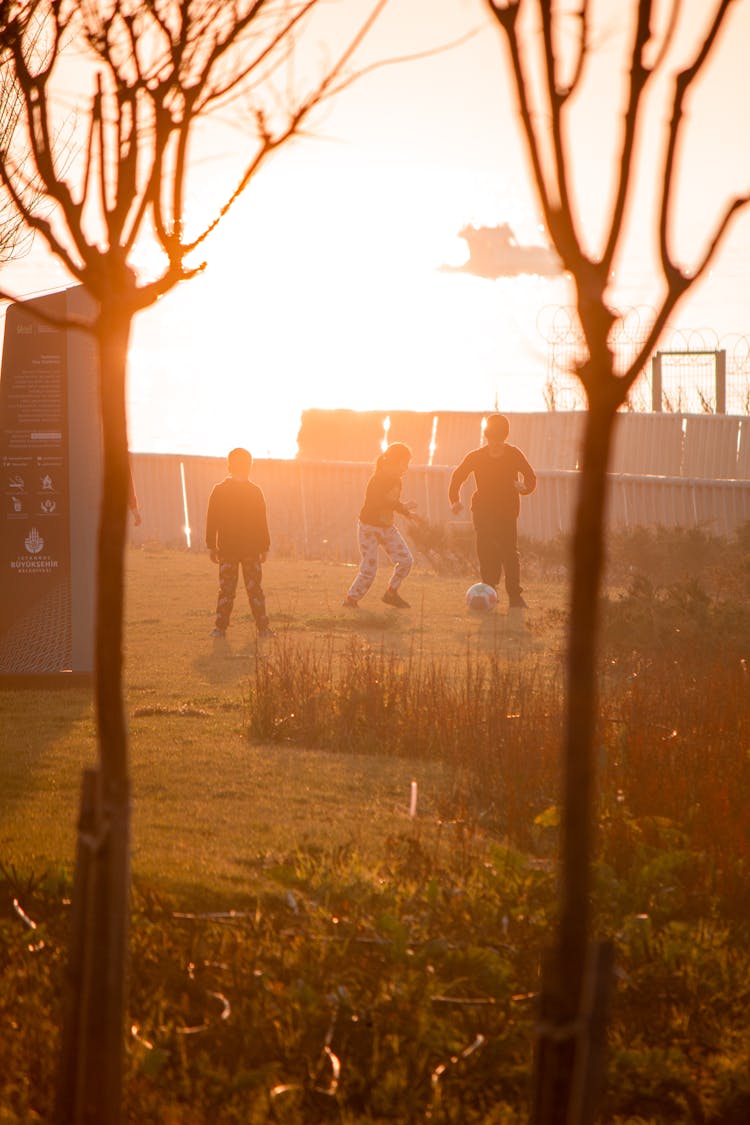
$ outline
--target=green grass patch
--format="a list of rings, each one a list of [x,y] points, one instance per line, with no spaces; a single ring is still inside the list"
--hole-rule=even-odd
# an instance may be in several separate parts
[[[529,614],[474,618],[462,606],[469,573],[420,569],[409,578],[409,612],[381,609],[378,587],[356,615],[340,607],[353,570],[343,565],[273,559],[264,570],[275,641],[258,643],[247,607],[239,600],[226,642],[210,639],[217,573],[205,556],[150,548],[128,554],[126,673],[134,801],[132,959],[125,1120],[190,1125],[208,1122],[452,1122],[513,1125],[528,1118],[539,965],[556,917],[557,801],[566,615],[563,544],[527,557]],[[654,574],[637,569],[644,539],[614,544],[604,621],[599,731],[598,853],[595,874],[596,930],[616,943],[618,977],[610,1029],[609,1069],[601,1118],[614,1124],[698,1120],[724,1125],[747,1119],[750,1092],[747,1026],[750,956],[748,873],[750,829],[747,591],[736,580],[748,561],[742,538],[725,546],[731,573],[721,571],[719,550],[701,541],[702,575],[669,571],[666,535],[649,540]],[[81,769],[95,761],[95,730],[89,692],[4,692],[0,785],[0,1122],[51,1120]],[[414,781],[418,792],[416,816],[409,815]]]

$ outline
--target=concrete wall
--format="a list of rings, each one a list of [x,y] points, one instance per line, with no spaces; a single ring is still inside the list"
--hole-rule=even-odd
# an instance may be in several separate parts
[[[662,413],[621,413],[617,415],[611,471],[615,473],[715,479],[750,479],[750,417],[735,415],[697,415]],[[484,414],[473,412],[401,412],[333,410],[309,410],[303,414],[298,438],[299,458],[306,461],[374,462],[384,440],[405,442],[413,449],[414,465],[455,466],[468,450],[480,444]],[[577,468],[585,413],[574,412],[509,413],[511,443],[520,447],[537,470],[561,470]]]

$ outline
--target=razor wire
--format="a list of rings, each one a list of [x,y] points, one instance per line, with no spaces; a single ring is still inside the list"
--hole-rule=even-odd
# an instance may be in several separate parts
[[[724,351],[726,355],[726,413],[744,415],[750,413],[750,334],[732,333],[721,336],[711,327],[696,329],[668,328],[660,339],[658,351],[669,354],[662,401],[664,411],[676,413],[686,412],[711,413],[716,412],[711,353]],[[547,348],[546,378],[543,398],[549,411],[581,410],[586,408],[585,390],[574,372],[587,358],[587,347],[576,308],[572,306],[545,306],[539,311],[536,327]],[[650,306],[638,306],[617,311],[609,342],[614,358],[616,372],[625,372],[636,357],[653,323],[655,312]],[[650,412],[652,408],[652,370],[650,357],[632,387],[623,409],[638,412]]]

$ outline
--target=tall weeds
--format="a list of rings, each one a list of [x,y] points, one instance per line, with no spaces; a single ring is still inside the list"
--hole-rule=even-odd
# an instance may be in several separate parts
[[[731,913],[750,909],[750,892],[744,888],[750,865],[750,689],[748,679],[750,619],[745,605],[711,599],[694,580],[664,592],[640,577],[625,596],[605,606],[604,646],[607,658],[600,686],[599,858],[627,881],[657,854],[679,848],[689,855],[689,893],[703,902],[718,894]],[[462,663],[429,658],[418,652],[405,658],[353,642],[342,654],[330,643],[320,649],[283,639],[271,654],[258,657],[249,687],[247,734],[254,742],[285,742],[346,753],[377,754],[438,762],[445,780],[441,812],[445,817],[462,817],[511,840],[514,845],[548,854],[554,848],[559,774],[559,746],[563,709],[561,678],[556,657],[529,656],[514,661],[499,651],[489,654],[468,650]]]
[[[537,813],[556,800],[557,741],[562,706],[559,685],[541,661],[512,662],[498,654],[480,655],[468,650],[461,666],[416,654],[405,659],[384,651],[361,647],[354,642],[341,654],[330,645],[321,651],[282,640],[273,653],[257,658],[248,696],[248,736],[255,742],[288,742],[314,748],[431,760],[446,767],[448,811],[471,808],[473,816],[482,816],[487,824],[528,842],[529,825]]]

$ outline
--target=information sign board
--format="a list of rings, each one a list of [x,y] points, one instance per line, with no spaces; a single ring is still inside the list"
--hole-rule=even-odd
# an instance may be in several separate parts
[[[2,498],[2,534],[0,538],[0,676],[91,671],[93,648],[93,600],[100,469],[100,444],[96,389],[96,356],[92,338],[79,330],[61,328],[34,314],[38,311],[55,320],[91,314],[92,302],[81,286],[12,306],[7,310],[0,375],[0,491]]]

